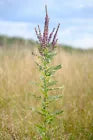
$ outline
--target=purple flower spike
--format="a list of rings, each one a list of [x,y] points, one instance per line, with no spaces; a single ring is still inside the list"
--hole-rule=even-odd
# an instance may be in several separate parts
[[[55,30],[55,28],[53,28],[53,29],[49,36],[48,41],[48,45],[50,43],[52,36]]]
[[[56,39],[57,35],[60,25],[59,23],[58,26],[54,35],[54,37],[53,34],[55,30],[55,29],[54,27],[52,31],[48,36],[49,30],[49,19],[47,10],[47,6],[45,6],[46,16],[45,17],[44,30],[43,35],[42,37],[41,31],[39,25],[38,26],[38,32],[36,28],[35,29],[36,35],[38,39],[40,44],[40,53],[43,54],[41,52],[43,52],[43,49],[49,47],[49,46],[53,48],[51,49],[54,49],[54,47],[56,44],[58,39]],[[51,40],[51,38],[52,39],[52,43]],[[53,40],[52,38],[53,37]]]
[[[54,35],[52,43],[53,48],[54,50],[54,46],[57,44],[55,44],[57,35],[60,25],[59,23],[58,26]]]
[[[44,27],[43,40],[43,46],[46,47],[47,46],[48,36],[48,32],[49,20],[47,10],[47,6],[45,6],[46,14]]]

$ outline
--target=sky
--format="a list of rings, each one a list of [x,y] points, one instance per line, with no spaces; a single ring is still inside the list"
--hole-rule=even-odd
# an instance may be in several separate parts
[[[61,24],[60,29],[58,33],[58,39],[59,39],[58,43],[70,45],[75,47],[84,48],[93,48],[93,0],[0,0],[0,35],[17,36],[27,38],[35,39],[36,41],[36,36],[34,30],[35,27],[39,24],[41,28],[42,32],[43,30],[45,14],[45,4],[47,4],[50,21],[49,29],[51,33],[51,31],[53,27],[57,27],[58,23],[60,23]]]

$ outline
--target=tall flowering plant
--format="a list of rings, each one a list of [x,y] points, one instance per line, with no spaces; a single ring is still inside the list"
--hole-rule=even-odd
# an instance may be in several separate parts
[[[54,27],[52,31],[49,35],[49,19],[47,11],[47,6],[45,6],[46,14],[44,28],[43,36],[41,33],[40,27],[38,24],[38,32],[36,28],[35,29],[36,34],[40,44],[39,50],[40,54],[44,55],[43,54],[46,47],[47,48],[49,49],[50,46],[52,50],[53,50],[58,40],[56,37],[57,37],[58,30],[59,30],[60,25],[59,23],[56,30],[56,32]],[[55,33],[53,37],[54,30],[55,31]]]
[[[47,10],[47,6],[45,6],[46,14],[45,18],[44,31],[42,35],[41,32],[39,24],[38,26],[38,31],[35,27],[35,30],[37,37],[39,41],[39,45],[38,49],[40,54],[40,56],[38,57],[40,61],[40,63],[37,63],[37,65],[41,74],[40,78],[40,82],[41,96],[40,95],[41,101],[41,105],[40,110],[39,108],[37,112],[42,116],[42,121],[41,123],[37,125],[38,130],[42,140],[50,140],[51,137],[49,128],[52,126],[52,122],[53,122],[57,115],[61,114],[63,112],[62,110],[58,111],[59,110],[52,112],[50,108],[51,108],[51,102],[53,102],[57,100],[63,96],[58,95],[54,95],[50,93],[54,93],[50,91],[59,90],[57,89],[61,89],[64,87],[55,87],[55,86],[57,82],[54,77],[55,72],[60,69],[61,69],[61,65],[54,66],[52,65],[52,61],[53,57],[57,54],[54,52],[55,46],[56,44],[58,39],[57,38],[56,39],[60,24],[58,24],[57,29],[53,28],[52,32],[49,35],[49,19]]]

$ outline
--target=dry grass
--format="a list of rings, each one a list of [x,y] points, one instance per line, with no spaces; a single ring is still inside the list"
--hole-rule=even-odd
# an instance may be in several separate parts
[[[37,133],[34,126],[40,119],[37,114],[32,112],[30,108],[33,106],[38,106],[38,104],[32,95],[33,91],[34,92],[39,95],[38,87],[32,81],[39,81],[39,75],[38,71],[34,62],[35,58],[32,55],[31,50],[26,48],[22,49],[15,48],[7,49],[0,48],[0,53],[0,140],[30,140],[35,139],[34,137]],[[64,140],[93,140],[93,54],[88,52],[82,53],[84,52],[76,52],[71,53],[63,51],[60,48],[58,54],[55,59],[54,63],[63,65],[63,69],[58,72],[56,76],[58,81],[59,81],[58,85],[64,85],[63,97],[62,101],[53,107],[59,107],[63,109],[64,113],[60,119],[60,122],[55,122],[55,125],[59,125],[59,129],[55,130],[54,136],[53,140],[62,140],[62,136]]]

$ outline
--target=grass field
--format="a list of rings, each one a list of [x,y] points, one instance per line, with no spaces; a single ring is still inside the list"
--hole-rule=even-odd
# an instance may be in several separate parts
[[[14,47],[8,48],[4,46],[0,48],[0,140],[31,140],[36,139],[35,136],[36,136],[40,139],[34,126],[41,120],[37,113],[34,113],[30,108],[39,106],[39,101],[37,102],[32,95],[34,92],[36,95],[40,95],[37,85],[34,84],[34,80],[35,81],[39,82],[39,73],[36,67],[35,63],[36,57],[32,55],[32,49],[29,47],[24,46],[19,47],[15,45]],[[54,123],[55,131],[51,134],[52,140],[93,140],[93,51],[68,51],[61,48],[57,50],[58,54],[55,58],[53,63],[58,64],[62,64],[62,70],[57,72],[56,77],[58,81],[58,85],[64,85],[64,90],[57,93],[63,95],[62,101],[61,99],[57,104],[53,104],[53,107],[56,108],[61,107],[64,112],[61,117],[58,117],[58,121]],[[59,126],[58,128],[55,126]]]

